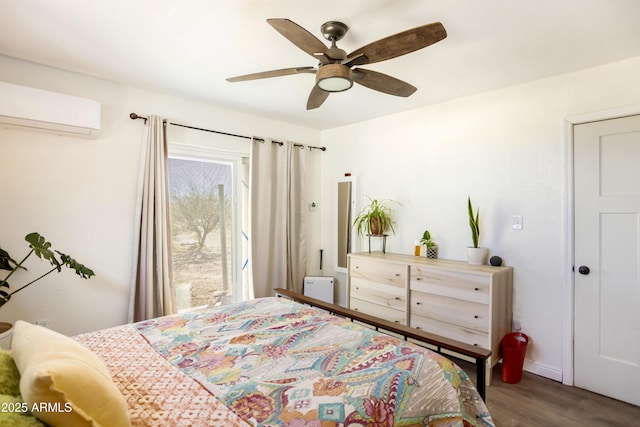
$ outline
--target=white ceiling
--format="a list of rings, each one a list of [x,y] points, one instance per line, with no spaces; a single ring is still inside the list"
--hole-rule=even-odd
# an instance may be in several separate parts
[[[640,0],[632,0],[222,0],[0,0],[0,54],[19,58],[151,90],[174,94],[313,128],[324,129],[340,126],[502,87],[581,69],[640,55]],[[266,23],[266,18],[289,18],[323,40],[319,26],[328,20],[340,20],[351,28],[338,46],[349,52],[371,42],[398,32],[435,21],[442,22],[449,35],[443,41],[408,55],[363,67],[388,74],[419,87],[409,99],[390,96],[356,85],[348,91],[331,95],[320,109],[309,111],[305,109],[307,97],[314,83],[312,73],[236,83],[226,82],[227,77],[274,69],[316,65],[315,60],[300,50]]]

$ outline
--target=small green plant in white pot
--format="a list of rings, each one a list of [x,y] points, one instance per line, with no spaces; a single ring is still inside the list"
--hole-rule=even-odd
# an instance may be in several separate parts
[[[474,211],[470,197],[468,197],[468,210],[469,224],[471,231],[473,246],[467,247],[467,256],[469,264],[482,265],[486,263],[488,252],[487,248],[479,246],[480,229],[479,212],[479,207]]]
[[[421,239],[420,243],[425,246],[425,257],[432,259],[438,259],[438,247],[436,243],[432,239],[430,232],[427,230],[425,230]]]

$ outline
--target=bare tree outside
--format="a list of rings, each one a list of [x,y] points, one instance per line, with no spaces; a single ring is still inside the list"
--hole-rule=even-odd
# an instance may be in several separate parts
[[[178,309],[183,309],[216,303],[231,289],[227,272],[231,270],[231,246],[229,238],[231,234],[231,166],[227,163],[169,158],[170,203],[172,244],[173,281],[176,288]]]
[[[185,194],[171,194],[171,206],[172,224],[178,232],[181,231],[192,232],[196,237],[198,245],[197,248],[198,255],[202,255],[206,239],[209,234],[216,229],[220,221],[220,205],[225,204],[224,209],[228,210],[229,204],[227,200],[221,202],[218,198],[216,189],[208,188],[202,185],[198,186],[192,182],[188,182],[189,192]]]

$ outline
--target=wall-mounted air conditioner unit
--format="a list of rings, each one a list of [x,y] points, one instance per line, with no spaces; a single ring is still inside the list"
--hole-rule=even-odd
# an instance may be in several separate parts
[[[18,127],[51,132],[58,134],[85,137],[93,137],[100,129],[101,107],[99,102],[92,100],[44,90],[21,86],[0,81],[0,126]]]

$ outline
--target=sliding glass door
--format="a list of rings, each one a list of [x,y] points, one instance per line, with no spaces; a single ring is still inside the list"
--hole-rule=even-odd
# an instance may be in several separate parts
[[[246,235],[244,224],[246,220],[246,211],[242,193],[246,191],[243,182],[248,169],[241,156],[231,156],[210,150],[189,153],[174,146],[170,151],[169,162],[170,210],[171,221],[173,282],[176,292],[178,310],[244,299],[247,284],[242,269],[247,264]]]

